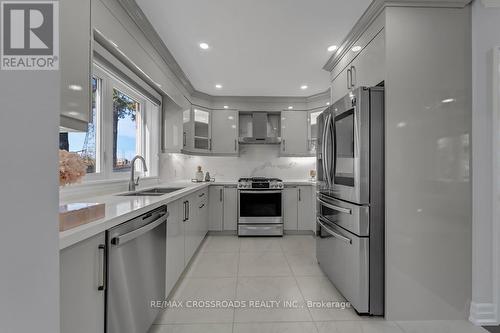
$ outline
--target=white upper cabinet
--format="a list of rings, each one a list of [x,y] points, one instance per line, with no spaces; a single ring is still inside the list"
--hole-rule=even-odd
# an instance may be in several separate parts
[[[356,58],[354,60],[351,65],[352,79],[352,87],[355,88],[362,86],[369,86],[367,87],[375,86],[384,80],[385,76],[385,34],[383,29],[363,50],[361,54]]]
[[[281,111],[281,133],[282,137],[280,153],[283,156],[305,156],[309,155],[308,134],[308,127],[307,125],[308,113],[304,111]]]
[[[193,109],[194,133],[194,149],[200,151],[211,151],[211,111],[197,107]]]
[[[90,0],[67,0],[59,2],[60,10],[60,62],[61,84],[61,115],[60,126],[79,131],[87,131],[87,125],[91,118],[91,30],[91,5]]]
[[[316,110],[314,111],[309,111],[308,114],[308,148],[309,154],[314,155],[315,155],[316,151],[317,142],[318,134],[318,126],[317,119],[319,115],[324,111],[322,110]]]
[[[238,111],[234,110],[211,110],[212,120],[212,154],[231,155],[236,155],[238,152],[238,137],[239,133],[238,126]]]
[[[191,109],[187,109],[182,112],[183,133],[183,150],[187,151],[191,151],[194,147],[194,129],[192,119],[192,110]]]

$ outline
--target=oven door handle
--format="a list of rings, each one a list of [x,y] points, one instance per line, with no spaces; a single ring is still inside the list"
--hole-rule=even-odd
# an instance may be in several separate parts
[[[319,217],[317,217],[317,222],[326,232],[332,236],[349,244],[352,244],[352,240],[340,234],[335,232],[327,227],[324,223],[321,222],[321,218]]]
[[[274,193],[279,194],[277,193],[282,193],[282,190],[270,190],[256,189],[254,190],[239,190],[240,193],[248,193],[252,194],[261,193],[273,194]]]
[[[323,205],[331,209],[344,213],[351,215],[352,215],[352,210],[347,208],[345,208],[332,204],[329,203],[319,198],[318,197],[318,202]]]

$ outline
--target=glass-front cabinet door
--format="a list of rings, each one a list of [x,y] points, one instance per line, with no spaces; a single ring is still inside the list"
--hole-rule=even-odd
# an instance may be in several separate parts
[[[197,150],[211,150],[211,136],[210,121],[211,115],[209,110],[205,110],[200,108],[193,108],[194,132],[194,148]]]
[[[316,154],[317,148],[317,140],[319,131],[318,130],[318,117],[323,111],[324,110],[321,110],[317,111],[310,111],[308,117],[308,147],[309,151],[312,155]]]

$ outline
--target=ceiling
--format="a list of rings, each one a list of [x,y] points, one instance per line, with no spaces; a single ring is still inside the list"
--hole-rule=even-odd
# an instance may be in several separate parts
[[[321,68],[333,53],[327,51],[327,47],[333,44],[339,45],[357,20],[368,6],[371,0],[136,0],[139,5],[170,51],[196,90],[212,95],[235,96],[308,96],[325,91],[329,85],[329,74]],[[208,43],[210,49],[202,50],[198,45],[203,42]],[[216,83],[222,85],[221,89],[215,88]],[[308,89],[302,90],[301,85],[307,85]]]

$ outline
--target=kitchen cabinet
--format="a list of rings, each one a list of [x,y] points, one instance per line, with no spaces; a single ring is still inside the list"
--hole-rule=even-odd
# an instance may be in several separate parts
[[[60,35],[60,53],[59,62],[61,78],[61,110],[60,125],[65,128],[83,132],[87,131],[87,125],[91,118],[91,43],[92,39],[91,18],[91,0],[66,0],[59,2]]]
[[[162,152],[167,153],[180,153],[183,148],[184,140],[183,110],[165,96],[162,105],[162,125],[161,129],[162,133]]]
[[[183,201],[182,205],[184,229],[184,251],[185,265],[187,265],[208,231],[208,209],[206,197],[208,197],[207,188],[196,192],[188,196]]]
[[[224,204],[223,220],[223,230],[228,231],[237,231],[238,202],[238,194],[236,185],[228,185],[224,187],[224,196],[223,200]]]
[[[282,137],[280,153],[281,156],[305,156],[309,155],[308,141],[307,136],[307,121],[308,113],[304,111],[281,111],[281,135]]]
[[[336,76],[332,82],[331,89],[332,102],[334,103],[348,94],[350,90],[363,86],[371,87],[377,85],[385,80],[385,33],[383,29],[372,39],[345,68]]]
[[[315,224],[315,204],[313,196],[313,190],[312,186],[297,186],[298,196],[297,212],[298,218],[298,230],[304,231],[307,230],[314,230]]]
[[[178,200],[167,205],[169,216],[167,222],[166,260],[166,297],[169,295],[182,273],[185,267],[184,242],[185,235],[184,234],[184,222],[183,224],[184,212],[183,210],[184,200]]]
[[[298,201],[298,190],[297,186],[286,186],[283,190],[283,205],[284,227],[285,230],[294,230],[294,231],[298,230],[298,213],[297,209]]]
[[[188,152],[193,150],[194,148],[194,133],[193,122],[191,121],[192,117],[192,112],[191,108],[183,111],[183,150]]]
[[[211,152],[216,155],[238,155],[238,141],[239,131],[238,126],[239,122],[238,117],[238,111],[234,110],[211,110],[212,126],[211,132],[212,146]]]
[[[222,231],[223,229],[224,203],[223,198],[224,200],[224,186],[209,186],[209,230],[212,231]]]
[[[209,151],[212,149],[211,134],[211,112],[208,110],[196,107],[193,110],[194,134],[194,149],[200,151]]]
[[[318,134],[318,126],[317,119],[319,115],[324,111],[322,110],[316,110],[312,111],[308,111],[308,116],[307,120],[308,128],[308,148],[309,154],[314,156],[316,153],[317,142]]]
[[[62,333],[91,333],[104,332],[105,324],[105,293],[104,289],[105,283],[105,233],[103,232],[91,238],[64,249],[60,251],[60,325]]]

